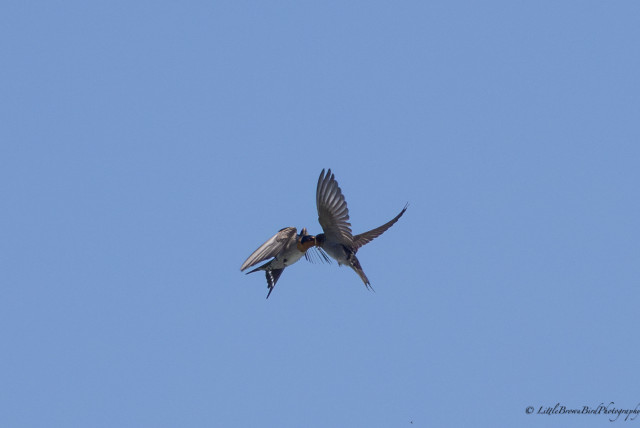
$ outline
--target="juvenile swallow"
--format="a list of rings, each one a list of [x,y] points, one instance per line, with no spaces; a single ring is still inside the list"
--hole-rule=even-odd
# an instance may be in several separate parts
[[[247,274],[263,270],[267,279],[268,289],[267,300],[285,267],[289,266],[297,262],[304,255],[307,260],[312,261],[307,251],[315,245],[315,236],[309,235],[306,228],[303,228],[298,235],[295,227],[287,227],[282,229],[253,252],[241,266],[241,271],[253,266],[269,258],[274,257],[273,259],[251,271],[247,272]],[[325,261],[329,262],[327,255],[321,250],[320,254]]]
[[[349,219],[349,214],[346,201],[338,184],[330,168],[326,174],[323,168],[318,180],[316,195],[316,199],[319,221],[324,233],[316,235],[315,240],[316,245],[324,250],[341,265],[346,265],[352,268],[360,277],[368,289],[373,289],[356,256],[358,249],[382,234],[399,220],[407,209],[408,203],[398,215],[388,222],[381,226],[364,233],[353,236]]]

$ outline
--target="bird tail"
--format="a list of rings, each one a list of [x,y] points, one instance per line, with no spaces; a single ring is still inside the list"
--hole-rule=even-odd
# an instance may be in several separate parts
[[[367,288],[368,289],[372,291],[375,291],[371,285],[368,279],[361,266],[359,261],[355,255],[356,254],[352,254],[349,258],[349,264],[352,269],[357,273]]]
[[[268,270],[265,272],[269,290],[266,298],[268,299],[276,284],[280,276],[284,270],[284,268],[280,268],[282,269],[278,269]]]

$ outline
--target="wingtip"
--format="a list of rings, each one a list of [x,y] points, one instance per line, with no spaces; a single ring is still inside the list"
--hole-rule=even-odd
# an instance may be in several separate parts
[[[319,181],[332,180],[334,176],[334,175],[331,170],[331,168],[326,168],[328,169],[323,168],[321,172]]]

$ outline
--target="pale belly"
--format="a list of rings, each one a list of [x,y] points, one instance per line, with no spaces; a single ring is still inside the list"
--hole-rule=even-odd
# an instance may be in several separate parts
[[[288,248],[282,253],[277,256],[272,263],[272,267],[277,269],[286,267],[291,265],[297,262],[303,257],[304,253],[299,251],[295,245],[293,245],[289,248]]]

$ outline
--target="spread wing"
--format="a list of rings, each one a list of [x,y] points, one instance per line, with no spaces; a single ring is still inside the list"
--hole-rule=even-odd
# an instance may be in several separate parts
[[[346,201],[336,180],[330,169],[325,173],[324,168],[320,175],[317,186],[316,199],[318,213],[319,217],[318,219],[321,226],[327,239],[347,245],[351,245],[353,239],[349,219],[349,215]]]
[[[357,249],[370,242],[382,234],[394,224],[398,221],[398,220],[404,213],[407,209],[408,203],[399,214],[391,220],[383,225],[379,227],[364,233],[356,235],[353,239],[354,248]]]
[[[280,230],[279,232],[264,243],[248,257],[241,267],[241,271],[246,269],[269,258],[274,257],[281,252],[289,241],[295,238],[297,231],[295,227],[288,227]]]

